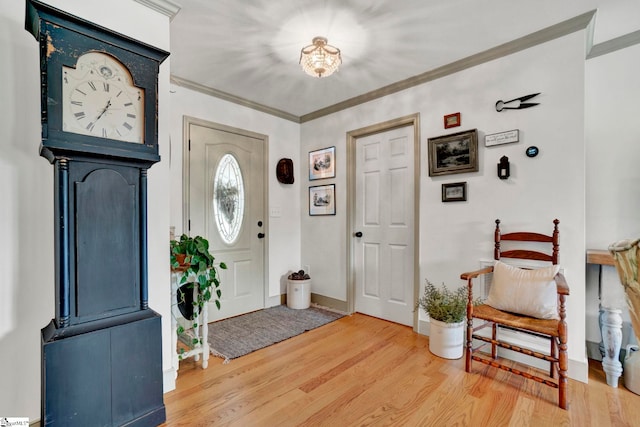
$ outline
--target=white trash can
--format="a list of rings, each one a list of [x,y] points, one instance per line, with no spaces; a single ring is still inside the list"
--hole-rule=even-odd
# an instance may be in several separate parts
[[[310,285],[311,279],[307,279],[305,280],[288,280],[287,291],[287,306],[292,309],[306,309],[310,307],[311,298],[310,297]]]

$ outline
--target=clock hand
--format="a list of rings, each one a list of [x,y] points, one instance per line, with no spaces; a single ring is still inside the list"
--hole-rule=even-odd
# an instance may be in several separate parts
[[[94,123],[98,121],[107,111],[111,105],[111,101],[109,100],[107,103],[107,104],[105,107],[95,120]]]

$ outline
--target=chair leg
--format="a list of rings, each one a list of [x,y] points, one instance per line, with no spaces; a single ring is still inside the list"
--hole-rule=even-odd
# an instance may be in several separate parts
[[[472,350],[473,340],[473,318],[468,316],[467,321],[466,341],[465,362],[465,370],[467,373],[471,372],[472,354],[473,348]]]
[[[492,338],[495,342],[497,339],[497,327],[496,323],[492,323]],[[497,359],[497,345],[493,343],[492,342],[492,347],[491,354],[493,359]]]
[[[567,388],[568,384],[567,373],[567,358],[566,343],[563,347],[562,343],[560,347],[559,358],[559,377],[558,381],[559,391],[559,407],[563,409],[567,409]]]
[[[551,340],[550,347],[550,356],[553,358],[557,358],[557,344],[556,339],[555,337],[551,337],[550,342]],[[557,378],[556,377],[557,367],[557,362],[550,362],[550,371],[549,376],[553,379]]]
[[[558,347],[559,352],[558,359],[558,373],[559,377],[558,381],[559,395],[559,406],[563,409],[567,409],[567,387],[568,383],[567,374],[568,366],[567,343],[567,329],[568,331],[566,320],[565,295],[559,295],[559,309],[560,319],[558,333]]]

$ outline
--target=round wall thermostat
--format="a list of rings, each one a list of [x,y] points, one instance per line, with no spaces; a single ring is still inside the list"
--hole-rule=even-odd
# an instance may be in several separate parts
[[[537,156],[539,153],[539,149],[535,146],[531,146],[526,149],[526,155],[531,158]]]

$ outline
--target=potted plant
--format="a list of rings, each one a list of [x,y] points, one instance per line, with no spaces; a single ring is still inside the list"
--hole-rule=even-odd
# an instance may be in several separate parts
[[[430,319],[429,349],[434,355],[449,359],[457,359],[461,357],[463,352],[464,322],[466,314],[468,296],[466,287],[461,287],[452,292],[443,284],[441,288],[437,288],[427,280],[423,295],[417,301],[416,308],[422,308]]]
[[[178,301],[180,310],[186,319],[191,320],[198,315],[204,305],[215,295],[214,302],[219,310],[221,293],[220,283],[214,257],[209,251],[209,242],[201,236],[191,237],[184,234],[178,240],[170,240],[170,261],[172,270],[181,273],[178,292]],[[198,286],[195,302],[192,297],[193,293],[186,290],[193,290],[194,286]],[[219,269],[227,269],[225,263],[219,262]]]

